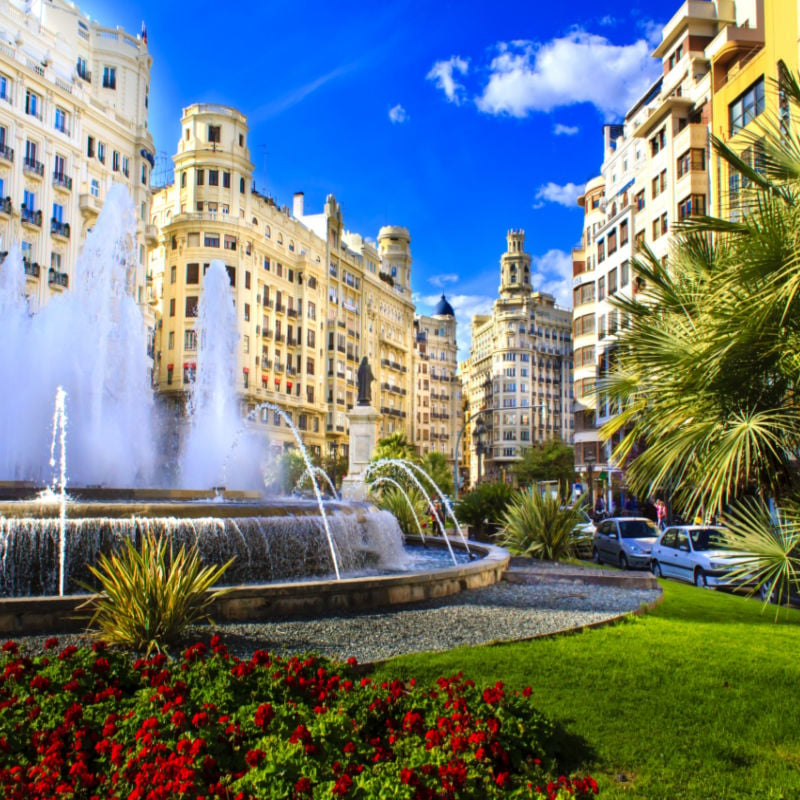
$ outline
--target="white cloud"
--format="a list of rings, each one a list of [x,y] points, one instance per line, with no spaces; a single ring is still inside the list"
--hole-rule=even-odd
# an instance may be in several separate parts
[[[409,117],[405,109],[401,104],[397,104],[389,110],[388,114],[389,118],[393,124],[401,124],[408,121]]]
[[[543,255],[532,257],[532,276],[534,289],[554,296],[557,303],[565,307],[572,307],[572,258],[570,253],[556,249],[552,249]]]
[[[434,286],[441,288],[444,288],[447,284],[456,283],[459,279],[459,275],[454,273],[448,273],[446,274],[441,274],[432,276],[428,278],[428,282]]]
[[[547,202],[555,203],[569,208],[573,208],[577,209],[577,200],[584,190],[584,184],[575,184],[571,182],[561,185],[552,182],[548,182],[537,190],[535,198],[537,202],[532,206],[535,208],[540,208]]]
[[[643,38],[629,45],[614,45],[605,37],[577,29],[568,35],[540,45],[530,41],[501,43],[497,47],[497,54],[491,62],[489,80],[476,102],[478,108],[487,114],[525,117],[534,111],[550,111],[555,108],[584,102],[594,104],[607,119],[621,116],[649,86],[658,74],[659,66],[650,56],[651,44]]]
[[[458,56],[452,56],[449,60],[436,62],[427,75],[425,79],[434,81],[437,87],[444,92],[449,102],[460,105],[466,97],[466,87],[455,78],[455,74],[467,75],[469,67],[468,61]]]
[[[555,135],[560,135],[571,136],[575,135],[579,133],[579,127],[566,125],[560,123],[554,124],[553,133]]]

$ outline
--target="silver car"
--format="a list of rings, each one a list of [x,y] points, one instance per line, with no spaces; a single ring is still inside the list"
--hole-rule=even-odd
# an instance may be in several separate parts
[[[599,522],[593,538],[593,560],[597,563],[605,563],[617,565],[624,569],[636,567],[645,568],[650,566],[651,550],[658,536],[658,530],[654,522],[644,517],[612,517]]]
[[[740,559],[731,558],[731,553],[724,546],[724,530],[718,527],[701,525],[687,525],[666,528],[651,551],[651,570],[656,577],[672,577],[692,583],[700,587],[713,587],[730,583],[727,577]]]

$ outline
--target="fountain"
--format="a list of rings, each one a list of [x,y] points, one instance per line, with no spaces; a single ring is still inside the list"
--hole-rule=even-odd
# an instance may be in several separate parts
[[[224,579],[235,588],[214,612],[217,619],[255,619],[283,614],[316,613],[424,599],[499,580],[508,556],[489,547],[481,566],[456,557],[451,541],[443,537],[452,562],[417,573],[394,517],[365,503],[323,501],[316,475],[298,433],[283,410],[269,403],[258,406],[278,412],[293,431],[314,488],[315,500],[264,499],[261,466],[263,437],[253,436],[239,414],[235,383],[238,330],[227,273],[222,262],[213,262],[205,274],[198,318],[198,375],[190,395],[188,432],[180,457],[182,483],[196,489],[149,488],[162,481],[157,467],[153,397],[149,383],[145,328],[139,309],[131,296],[135,215],[125,189],[113,187],[76,267],[73,288],[50,302],[40,313],[31,315],[26,305],[24,261],[14,248],[0,267],[0,331],[6,344],[0,351],[0,371],[14,388],[0,395],[0,482],[0,517],[0,634],[76,627],[75,608],[83,599],[72,595],[92,580],[87,567],[104,553],[147,531],[167,535],[177,544],[196,544],[207,564],[236,559]],[[50,419],[54,394],[57,402],[51,429],[42,421]],[[258,491],[224,491],[227,483]],[[36,490],[52,481],[52,486],[39,497]],[[69,436],[69,475],[66,466],[67,432]]]

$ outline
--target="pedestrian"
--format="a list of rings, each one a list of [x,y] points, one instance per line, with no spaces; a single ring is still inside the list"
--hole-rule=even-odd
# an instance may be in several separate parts
[[[660,530],[664,530],[666,526],[666,507],[662,499],[658,499],[655,504],[656,508],[657,524]]]
[[[603,517],[605,512],[605,503],[601,494],[597,499],[594,510],[596,519],[599,519]]]

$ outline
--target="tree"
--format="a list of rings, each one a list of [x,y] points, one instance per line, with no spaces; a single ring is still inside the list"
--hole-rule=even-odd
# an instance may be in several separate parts
[[[569,492],[569,485],[575,476],[574,465],[574,449],[557,438],[524,449],[522,460],[514,466],[513,471],[520,485],[525,486],[538,481],[558,481],[559,491],[566,496]]]
[[[659,488],[674,491],[675,499],[686,511],[718,512],[747,494],[784,499],[797,493],[797,454],[800,450],[800,269],[800,139],[765,112],[752,124],[759,128],[747,135],[750,155],[738,154],[716,139],[713,146],[733,171],[741,174],[744,215],[737,222],[710,217],[694,218],[678,228],[678,238],[667,267],[645,249],[633,265],[641,291],[632,298],[613,301],[629,324],[619,337],[609,372],[598,380],[598,398],[609,400],[619,413],[601,431],[602,438],[618,440],[613,459],[626,465],[628,486],[644,496]],[[800,108],[800,86],[795,78],[787,78],[781,87],[797,113]]]
[[[452,470],[446,458],[442,453],[434,452],[428,452],[422,459],[421,466],[436,484],[443,493],[448,496],[452,495],[454,488]]]
[[[403,432],[397,432],[383,438],[378,441],[371,460],[375,461],[383,459],[400,459],[412,461],[416,463],[420,460],[416,447],[411,443]]]
[[[470,526],[475,532],[477,538],[484,540],[498,528],[502,517],[506,509],[518,493],[515,489],[504,482],[484,482],[475,487],[472,491],[462,496],[454,509],[456,516],[461,522]]]

